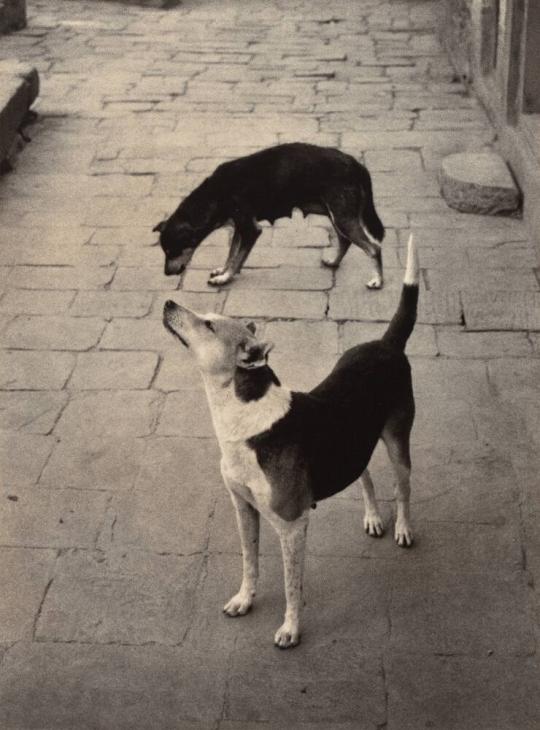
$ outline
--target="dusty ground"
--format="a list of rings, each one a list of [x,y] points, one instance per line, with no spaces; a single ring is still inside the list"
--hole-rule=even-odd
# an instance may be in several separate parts
[[[186,730],[266,728],[524,730],[538,726],[537,591],[540,574],[537,395],[540,312],[535,254],[522,221],[455,214],[439,197],[436,175],[441,156],[456,150],[489,148],[495,138],[485,114],[454,77],[433,32],[436,3],[405,0],[192,1],[167,12],[118,5],[52,1],[30,3],[28,30],[2,39],[0,54],[35,62],[42,78],[41,114],[14,172],[0,180],[2,365],[0,405],[3,477],[0,526],[0,726],[5,730],[167,729]],[[408,231],[415,231],[423,267],[420,322],[409,346],[419,409],[413,437],[413,515],[418,544],[410,552],[396,548],[391,538],[392,478],[383,454],[377,452],[372,471],[390,530],[381,542],[365,536],[357,484],[313,512],[307,563],[305,632],[300,648],[282,654],[271,645],[284,606],[277,540],[264,532],[261,586],[256,608],[246,619],[227,620],[219,610],[239,584],[240,561],[233,515],[219,477],[218,455],[198,375],[159,322],[163,301],[171,295],[196,307],[259,319],[276,345],[272,362],[283,382],[300,389],[317,383],[345,347],[381,333],[396,304]],[[226,237],[218,232],[204,245],[183,281],[165,277],[152,228],[218,161],[285,140],[302,140],[339,147],[363,158],[373,174],[377,207],[385,224],[386,289],[378,294],[364,289],[369,264],[360,251],[352,251],[335,277],[318,263],[328,235],[320,220],[283,222],[263,234],[242,276],[228,290],[210,291],[206,273],[224,260]]]

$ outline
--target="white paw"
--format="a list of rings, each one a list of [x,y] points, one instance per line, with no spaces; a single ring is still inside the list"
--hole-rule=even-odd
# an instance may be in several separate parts
[[[276,631],[274,638],[274,643],[278,648],[283,649],[292,648],[300,643],[300,631],[298,625],[291,622],[285,621],[283,625]]]
[[[364,516],[364,526],[365,532],[369,535],[373,537],[382,537],[384,533],[384,528],[382,520],[380,516],[376,513],[371,513]]]
[[[208,284],[212,286],[220,286],[225,284],[231,281],[233,277],[233,275],[227,272],[217,274],[211,273],[208,280]]]
[[[221,268],[217,268],[211,271],[210,273],[210,277],[214,277],[223,274],[225,270],[222,266]]]
[[[331,255],[332,254],[324,254],[321,259],[321,261],[322,265],[331,268],[336,268],[338,267],[340,262],[338,261],[336,257]]]
[[[229,600],[229,601],[223,608],[223,612],[232,617],[242,616],[248,613],[252,606],[254,596],[239,592]]]
[[[395,529],[395,540],[397,544],[401,547],[408,547],[412,546],[413,542],[413,534],[411,529],[407,522],[396,522]]]
[[[382,283],[383,285],[382,278],[378,275],[376,275],[366,283],[366,287],[369,289],[378,289],[382,288]]]

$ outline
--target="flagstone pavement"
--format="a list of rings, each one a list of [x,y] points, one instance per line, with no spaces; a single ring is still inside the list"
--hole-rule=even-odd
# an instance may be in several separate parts
[[[522,220],[458,214],[448,208],[438,193],[437,172],[442,157],[454,151],[490,149],[496,138],[485,113],[452,71],[434,33],[438,3],[416,0],[189,0],[167,11],[113,3],[30,1],[28,29],[0,39],[0,55],[36,64],[43,84],[36,121],[14,171],[0,179],[0,324],[3,347],[0,402],[2,485],[0,501],[0,727],[4,730],[202,730],[361,729],[526,730],[539,727],[538,635],[540,567],[539,408],[540,299],[535,251]],[[389,530],[381,541],[364,535],[359,487],[354,485],[312,513],[307,555],[305,627],[301,647],[281,653],[271,643],[283,610],[282,574],[277,540],[263,528],[260,591],[252,614],[234,621],[222,616],[221,607],[237,588],[241,567],[234,517],[219,476],[219,458],[200,381],[187,355],[160,325],[163,301],[170,296],[195,308],[257,319],[260,333],[276,342],[271,362],[282,381],[296,389],[313,387],[348,345],[379,336],[396,305],[409,230],[418,241],[423,273],[419,321],[409,347],[417,399],[412,506],[417,545],[407,552],[392,544],[392,477],[383,453],[376,452],[371,469]],[[365,290],[369,261],[360,251],[351,251],[336,274],[320,267],[321,250],[329,243],[325,219],[294,217],[265,230],[242,274],[228,289],[209,290],[206,274],[224,259],[227,236],[218,231],[202,246],[184,279],[166,277],[152,227],[222,160],[293,139],[339,147],[363,160],[373,175],[376,204],[387,229],[384,245],[387,285],[381,293]]]

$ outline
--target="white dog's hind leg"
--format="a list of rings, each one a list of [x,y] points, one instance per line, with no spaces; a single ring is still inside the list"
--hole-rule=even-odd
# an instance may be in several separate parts
[[[259,513],[246,501],[230,490],[231,499],[235,507],[242,551],[243,565],[243,576],[240,590],[228,602],[223,609],[226,614],[232,617],[244,615],[251,609],[256,590],[258,575],[259,529]]]
[[[305,511],[301,517],[291,523],[278,518],[271,522],[279,535],[282,551],[284,572],[286,603],[286,610],[283,624],[277,631],[274,638],[275,645],[282,649],[294,647],[300,642],[301,624],[301,615],[303,608],[303,578],[306,538],[309,519],[309,512]]]
[[[365,469],[360,478],[362,486],[365,510],[364,521],[364,528],[367,534],[374,537],[381,537],[384,532],[383,522],[380,516],[374,490],[374,486],[368,469]]]
[[[383,437],[396,477],[396,498],[397,510],[395,528],[395,542],[402,547],[410,547],[413,543],[413,534],[410,522],[410,483],[411,465],[408,438],[408,434],[404,437],[397,437],[390,429],[384,428]]]

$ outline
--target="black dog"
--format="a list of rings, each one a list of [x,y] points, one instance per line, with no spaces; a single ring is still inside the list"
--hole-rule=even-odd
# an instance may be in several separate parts
[[[337,233],[337,249],[333,256],[322,259],[325,265],[337,268],[352,242],[357,245],[373,259],[375,272],[367,287],[379,289],[382,285],[382,261],[380,243],[384,236],[384,228],[374,208],[370,175],[366,168],[351,156],[336,149],[301,143],[292,143],[275,146],[222,164],[182,201],[174,213],[152,230],[160,232],[160,243],[166,256],[165,271],[167,275],[180,274],[189,262],[197,246],[214,230],[232,222],[234,230],[228,258],[224,267],[211,272],[208,284],[219,285],[229,282],[240,270],[261,232],[256,221],[267,220],[273,224],[276,219],[290,215],[295,207],[305,214],[313,213],[328,215]]]

